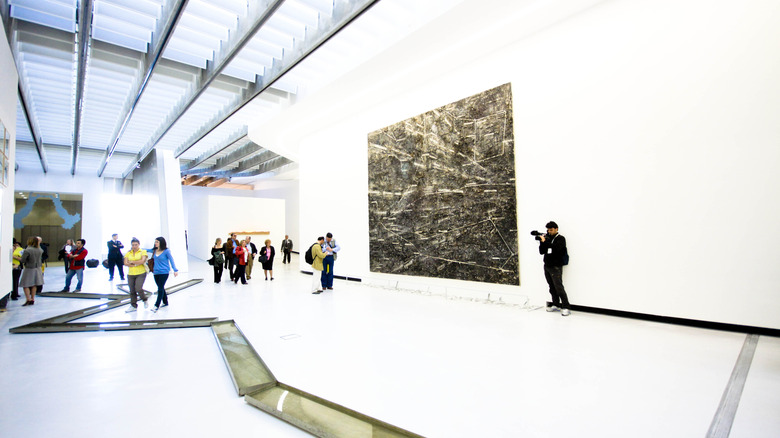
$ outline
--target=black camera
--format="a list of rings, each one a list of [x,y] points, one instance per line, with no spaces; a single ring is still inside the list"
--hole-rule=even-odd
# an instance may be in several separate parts
[[[529,233],[533,236],[535,236],[535,240],[541,240],[540,236],[546,235],[545,234],[545,233],[537,231],[538,230],[534,230]]]

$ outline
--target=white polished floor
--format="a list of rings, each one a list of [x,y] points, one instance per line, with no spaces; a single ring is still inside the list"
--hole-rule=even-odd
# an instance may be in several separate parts
[[[204,278],[205,282],[170,296],[170,306],[155,314],[144,310],[128,315],[123,307],[87,318],[93,321],[204,317],[233,318],[280,381],[427,437],[705,437],[745,339],[745,335],[580,313],[566,318],[539,310],[468,302],[374,288],[356,282],[336,281],[335,290],[314,296],[307,291],[312,277],[300,273],[296,258],[293,265],[276,264],[275,281],[266,281],[257,269],[249,285],[214,284],[210,265],[190,258],[191,272],[169,280],[169,286],[190,278]],[[10,302],[8,312],[0,315],[0,437],[137,437],[142,436],[205,437],[228,436],[301,437],[310,435],[248,405],[236,393],[211,331],[205,328],[111,332],[35,334],[10,334],[7,329],[96,304],[93,300],[38,298],[33,307],[20,307],[24,300]],[[780,437],[780,339],[761,336],[732,430],[731,437]],[[105,268],[87,271],[84,292],[108,292],[111,288]],[[46,274],[46,291],[61,290],[65,271],[52,267]],[[145,289],[154,289],[151,278]]]

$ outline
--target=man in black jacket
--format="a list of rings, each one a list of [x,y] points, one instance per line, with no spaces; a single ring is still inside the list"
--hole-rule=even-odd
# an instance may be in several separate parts
[[[564,265],[568,263],[568,255],[565,237],[558,233],[558,225],[553,221],[546,223],[547,234],[539,237],[540,242],[539,249],[540,254],[544,254],[544,267],[545,277],[548,284],[550,293],[552,297],[552,303],[548,303],[545,311],[552,312],[561,310],[561,315],[566,316],[570,315],[570,304],[562,280],[562,269]]]
[[[107,242],[108,252],[108,268],[110,273],[110,277],[109,281],[113,281],[114,273],[114,267],[118,268],[119,275],[121,280],[124,281],[124,273],[123,268],[124,262],[121,250],[124,246],[118,239],[118,234],[112,234],[112,240]]]

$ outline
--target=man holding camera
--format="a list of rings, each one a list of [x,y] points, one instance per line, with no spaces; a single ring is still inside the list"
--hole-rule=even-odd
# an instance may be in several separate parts
[[[566,316],[570,315],[570,305],[562,280],[562,269],[565,264],[568,264],[568,255],[565,237],[558,233],[558,225],[553,221],[546,223],[547,233],[543,235],[537,235],[536,239],[540,241],[539,248],[540,254],[544,255],[544,267],[545,277],[548,284],[550,293],[552,296],[552,304],[546,307],[546,312],[554,312],[560,310],[562,316]]]

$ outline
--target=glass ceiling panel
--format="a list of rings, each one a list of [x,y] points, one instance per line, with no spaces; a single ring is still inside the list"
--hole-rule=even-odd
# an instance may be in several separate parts
[[[147,52],[147,41],[130,37],[124,34],[118,33],[108,29],[98,27],[94,27],[92,33],[93,39],[106,42],[139,52]]]
[[[159,18],[162,10],[163,0],[98,0],[96,1],[100,3],[108,3],[126,8],[127,9],[131,9],[147,15]]]
[[[98,1],[95,3],[94,12],[94,19],[101,17],[108,17],[123,21],[123,26],[134,26],[152,30],[155,26],[157,21],[158,15],[150,15],[137,11],[135,8],[119,6],[105,1]]]
[[[184,53],[196,57],[205,61],[208,60],[212,60],[214,55],[214,49],[202,44],[199,40],[194,41],[179,37],[177,37],[172,39],[166,48],[166,58],[168,50],[172,50]],[[190,32],[180,29],[176,33],[190,33]]]
[[[248,0],[221,0],[214,5],[220,8],[242,17],[246,16],[248,8]],[[251,0],[253,3],[259,0]]]
[[[279,10],[278,13],[306,25],[317,28],[318,24],[318,21],[320,13],[319,11],[303,3],[297,1],[287,0]]]
[[[221,41],[219,37],[214,36],[191,27],[179,26],[176,30],[175,34],[170,43],[181,50],[184,47],[190,47],[187,51],[193,54],[200,55],[211,53],[219,49]],[[205,56],[210,60],[213,56]],[[227,34],[226,29],[224,34]]]
[[[229,28],[222,26],[218,26],[208,20],[192,14],[184,14],[177,25],[181,28],[186,28],[209,36],[218,40],[227,40],[230,32]]]
[[[333,0],[292,0],[312,9],[314,9],[322,13],[327,16],[332,15],[333,7]]]
[[[185,11],[185,14],[191,14],[210,21],[216,25],[222,26],[231,29],[235,29],[237,26],[239,16],[235,13],[229,11],[212,4],[207,3],[201,0],[190,0]]]
[[[96,15],[93,19],[93,29],[105,29],[117,34],[123,35],[129,38],[143,41],[146,43],[151,42],[152,28],[134,24],[129,24],[121,19],[103,15]]]
[[[172,48],[171,49],[170,44],[166,48],[163,56],[164,58],[179,62],[185,64],[203,69],[205,69],[207,65],[205,58],[196,56],[183,51]]]
[[[76,14],[76,1],[28,0],[9,0],[11,17],[70,32],[75,32],[76,26],[75,20]]]

